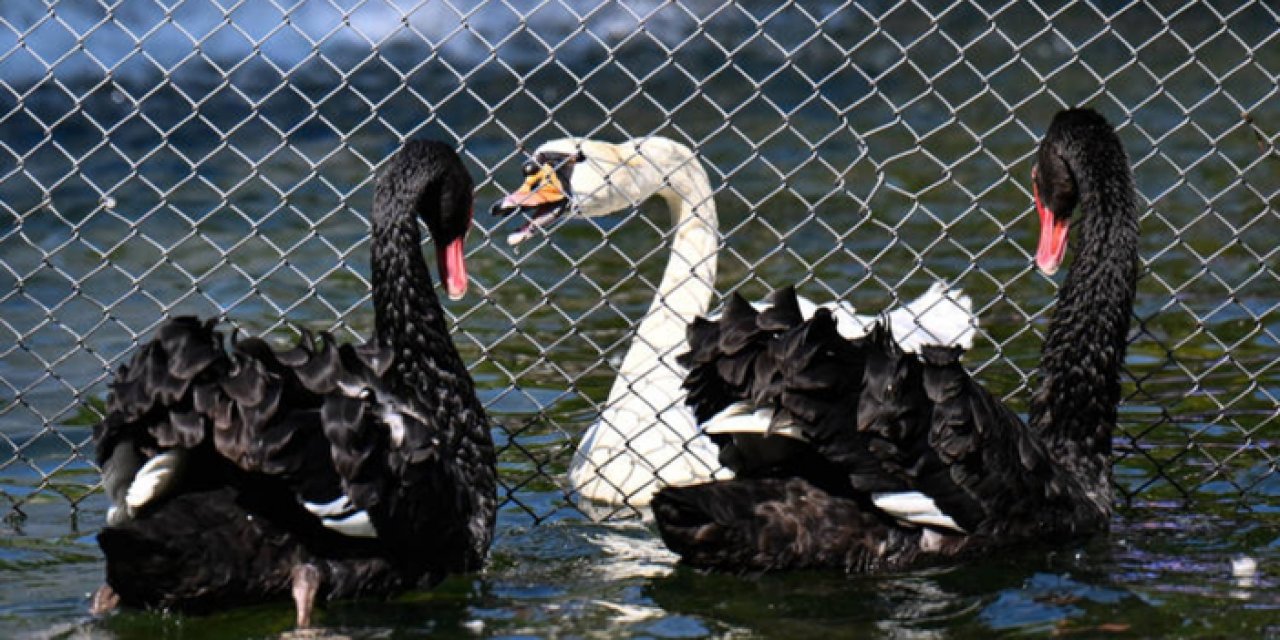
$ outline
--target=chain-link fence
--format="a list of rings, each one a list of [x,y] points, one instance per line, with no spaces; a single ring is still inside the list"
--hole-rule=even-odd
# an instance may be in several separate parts
[[[634,328],[655,296],[673,237],[662,201],[628,208],[615,217],[565,221],[513,250],[503,239],[515,227],[484,215],[486,205],[522,180],[520,165],[540,141],[570,135],[610,140],[661,134],[691,147],[707,167],[719,216],[718,295],[740,288],[753,295],[793,283],[814,300],[844,299],[870,311],[910,298],[941,279],[971,294],[983,327],[967,361],[982,381],[1023,408],[1054,286],[1030,267],[1035,228],[1028,185],[1031,154],[1051,115],[1063,105],[1093,105],[1118,125],[1149,208],[1142,219],[1144,273],[1128,367],[1116,475],[1125,499],[1275,495],[1279,319],[1276,304],[1280,117],[1280,11],[1270,2],[708,2],[552,0],[264,0],[102,0],[95,2],[7,2],[0,6],[0,495],[13,513],[39,500],[79,505],[97,484],[88,442],[114,368],[166,315],[218,315],[246,330],[287,340],[296,326],[367,335],[372,326],[366,234],[373,171],[404,138],[423,134],[457,143],[478,179],[477,229],[468,247],[473,294],[450,305],[458,343],[499,426],[508,509],[541,520],[565,509],[563,475],[580,433],[601,411]]]

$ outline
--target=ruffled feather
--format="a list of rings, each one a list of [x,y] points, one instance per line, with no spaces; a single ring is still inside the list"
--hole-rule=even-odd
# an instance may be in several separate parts
[[[905,566],[943,550],[959,554],[975,539],[998,534],[1003,541],[1053,536],[1056,518],[1070,519],[1086,530],[1102,523],[1084,507],[1083,486],[1050,461],[1045,450],[1016,416],[970,379],[959,362],[962,348],[918,345],[919,354],[902,350],[885,323],[876,323],[864,337],[845,339],[831,313],[822,308],[805,320],[792,289],[776,292],[767,308],[759,310],[733,295],[718,321],[695,321],[688,333],[690,349],[681,359],[690,369],[685,385],[689,405],[704,422],[721,413],[769,415],[769,428],[760,432],[735,431],[741,419],[718,421],[714,437],[721,448],[721,459],[740,479],[700,487],[669,487],[653,501],[659,528],[670,545],[695,564],[722,566],[748,561],[734,546],[790,518],[819,518],[787,513],[800,503],[777,494],[766,499],[756,494],[762,489],[732,489],[734,483],[760,477],[805,479],[811,500],[821,491],[830,505],[849,499],[858,508],[841,512],[858,520],[851,531],[878,539],[891,530],[915,543],[871,549],[843,547],[840,564],[873,567]],[[822,561],[793,548],[774,556],[751,554],[747,568],[800,567],[835,562],[829,551],[812,550]],[[707,547],[710,530],[721,543]],[[781,520],[768,525],[765,510]],[[694,528],[690,518],[706,520]]]

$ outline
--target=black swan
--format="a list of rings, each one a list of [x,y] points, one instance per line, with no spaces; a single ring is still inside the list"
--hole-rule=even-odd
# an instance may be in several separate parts
[[[904,353],[882,325],[860,339],[842,339],[828,311],[803,320],[791,291],[780,291],[762,313],[735,295],[718,321],[699,319],[689,329],[687,400],[703,423],[724,411],[765,410],[773,420],[766,434],[717,434],[722,460],[736,471],[736,480],[661,489],[651,504],[663,541],[689,565],[739,571],[832,566],[851,572],[893,571],[941,559],[972,556],[1014,544],[1062,540],[1106,530],[1112,513],[1110,455],[1120,393],[1119,370],[1124,358],[1138,270],[1138,201],[1126,154],[1111,126],[1096,111],[1077,109],[1058,113],[1042,141],[1031,176],[1042,228],[1035,262],[1043,272],[1053,274],[1064,257],[1069,227],[1078,228],[1071,245],[1076,257],[1059,295],[1043,347],[1039,383],[1032,397],[1029,425],[972,380],[959,363],[959,348],[924,347],[919,355]]]
[[[110,388],[107,415],[94,431],[97,454],[112,507],[98,540],[106,558],[106,583],[93,598],[95,613],[121,605],[195,612],[292,596],[299,626],[309,626],[315,600],[389,594],[481,567],[492,537],[497,500],[494,449],[486,416],[469,374],[451,340],[422,252],[417,216],[425,220],[437,250],[442,281],[451,297],[461,297],[468,285],[462,251],[472,216],[473,182],[453,149],[439,142],[411,141],[392,157],[376,182],[372,215],[372,268],[375,338],[363,345],[338,344],[329,334],[304,334],[294,349],[278,353],[258,338],[232,339],[229,351],[214,322],[181,316],[165,322],[119,371]]]

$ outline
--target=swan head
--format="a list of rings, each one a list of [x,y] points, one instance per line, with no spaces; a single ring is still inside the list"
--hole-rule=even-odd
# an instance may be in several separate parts
[[[465,240],[472,223],[474,203],[474,182],[452,146],[437,141],[410,140],[394,155],[383,169],[377,182],[373,215],[375,226],[388,226],[403,207],[396,207],[397,202],[411,201],[413,211],[427,226],[435,246],[440,277],[450,298],[456,300],[464,295],[469,284],[465,263]]]
[[[566,213],[586,217],[600,217],[631,209],[652,196],[682,182],[690,171],[702,172],[701,166],[688,148],[664,138],[650,137],[617,144],[579,138],[568,138],[549,141],[539,146],[523,168],[524,180],[520,188],[495,203],[490,210],[494,215],[506,216],[519,212],[528,216],[528,222],[507,238],[508,244],[516,245],[534,236],[539,229],[545,230]]]
[[[1052,275],[1058,270],[1066,253],[1068,233],[1080,199],[1079,179],[1072,167],[1072,161],[1085,155],[1084,148],[1097,140],[1114,138],[1113,129],[1103,116],[1090,109],[1067,109],[1056,115],[1039,147],[1032,170],[1032,190],[1041,228],[1036,255],[1036,266],[1047,275]]]

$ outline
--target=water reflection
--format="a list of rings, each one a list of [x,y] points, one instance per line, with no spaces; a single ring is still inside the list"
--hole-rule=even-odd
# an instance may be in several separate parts
[[[1119,519],[1111,536],[1061,549],[1022,550],[980,562],[894,577],[844,577],[821,572],[775,576],[726,576],[703,574],[683,568],[649,583],[648,593],[668,612],[712,618],[768,636],[860,637],[868,634],[893,638],[946,637],[957,631],[1012,631],[1092,636],[1135,631],[1141,635],[1175,633],[1189,625],[1207,631],[1224,624],[1236,629],[1265,629],[1280,607],[1273,583],[1260,568],[1276,557],[1278,522],[1251,518],[1239,520],[1167,512],[1153,521]],[[1246,557],[1240,550],[1265,537],[1268,545]],[[1227,600],[1249,600],[1248,614],[1223,601]]]
[[[320,632],[292,633],[292,612],[286,602],[236,610],[205,618],[130,613],[95,622],[85,616],[85,597],[102,576],[91,538],[52,535],[66,525],[33,524],[48,541],[32,546],[30,536],[0,541],[0,558],[39,558],[39,565],[0,566],[0,581],[20,588],[0,590],[0,627],[5,637],[74,638],[229,637],[339,638],[536,636],[623,637],[635,635],[670,638],[712,637],[935,638],[1016,633],[1023,634],[1253,637],[1280,632],[1280,591],[1271,570],[1280,554],[1280,517],[1244,512],[1226,503],[1199,507],[1198,512],[1146,505],[1124,510],[1110,536],[1055,549],[1026,549],[971,563],[890,576],[847,576],[834,572],[746,575],[704,573],[680,566],[644,522],[632,521],[605,525],[568,518],[531,527],[513,524],[502,532],[488,569],[479,576],[451,578],[435,590],[409,594],[391,601],[336,602],[323,610]]]

